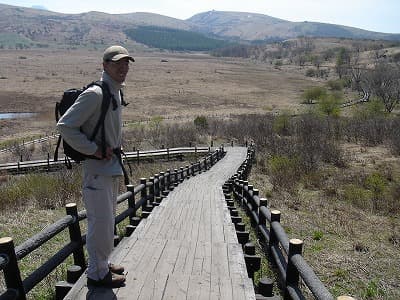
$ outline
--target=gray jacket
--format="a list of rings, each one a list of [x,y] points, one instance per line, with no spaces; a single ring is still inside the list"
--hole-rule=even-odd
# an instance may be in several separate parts
[[[102,98],[102,89],[97,86],[92,86],[84,91],[75,102],[60,119],[57,124],[57,128],[63,137],[70,146],[82,153],[89,155],[93,155],[101,144],[101,128],[97,134],[93,142],[89,140],[100,117]],[[113,105],[111,102],[105,117],[104,125],[105,127],[106,144],[112,148],[120,148],[122,140],[122,127],[120,90],[124,85],[117,83],[110,78],[107,73],[103,71],[101,80],[107,83],[118,104],[117,109],[113,110]],[[84,172],[90,174],[110,176],[123,175],[121,167],[115,154],[110,161],[105,160],[87,159],[83,161]]]

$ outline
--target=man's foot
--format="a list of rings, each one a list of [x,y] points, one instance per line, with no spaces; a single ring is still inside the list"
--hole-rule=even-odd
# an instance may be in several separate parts
[[[88,277],[87,280],[87,285],[90,286],[100,287],[117,288],[123,286],[126,279],[127,278],[123,275],[115,274],[110,271],[109,271],[103,279],[99,280],[95,280]]]
[[[122,275],[124,272],[124,268],[123,266],[110,263],[109,264],[109,269],[112,273]]]

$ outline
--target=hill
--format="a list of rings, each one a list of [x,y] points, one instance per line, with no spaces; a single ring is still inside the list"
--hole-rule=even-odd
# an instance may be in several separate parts
[[[392,34],[373,32],[352,27],[331,24],[312,22],[292,22],[260,14],[240,12],[209,11],[195,15],[187,20],[201,28],[202,32],[232,39],[239,40],[255,41],[284,40],[301,36],[320,37],[331,37],[361,39],[386,40],[400,40],[400,34]]]
[[[173,30],[187,31],[184,35],[181,31],[173,37],[178,38],[184,36],[190,40],[195,40],[214,39],[209,44],[221,45],[216,39],[234,41],[242,43],[252,43],[274,41],[279,41],[300,36],[336,37],[360,39],[395,40],[400,40],[400,34],[393,34],[379,33],[338,25],[310,22],[292,22],[260,14],[237,12],[231,12],[211,11],[195,15],[187,20],[181,20],[157,14],[142,12],[123,14],[110,14],[99,12],[92,12],[77,14],[63,14],[41,9],[27,8],[0,4],[0,48],[18,49],[37,47],[63,48],[78,47],[102,48],[106,45],[117,43],[133,47],[154,47],[155,41],[145,42],[137,40],[127,33],[142,27],[162,27]],[[146,40],[154,39],[159,40],[159,32],[153,31]],[[199,39],[199,34],[205,36]],[[192,50],[197,48],[193,48],[183,50]]]

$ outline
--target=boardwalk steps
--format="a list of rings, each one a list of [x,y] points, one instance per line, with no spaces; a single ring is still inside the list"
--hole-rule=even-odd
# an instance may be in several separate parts
[[[126,286],[118,289],[92,288],[88,289],[85,275],[82,276],[64,299],[178,299],[256,299],[252,281],[248,278],[242,249],[237,240],[236,233],[222,191],[222,185],[237,169],[246,157],[246,148],[233,147],[227,149],[227,155],[209,170],[185,181],[177,187],[157,206],[147,218],[142,220],[137,228],[131,236],[122,240],[112,253],[111,262],[124,265],[127,272]]]

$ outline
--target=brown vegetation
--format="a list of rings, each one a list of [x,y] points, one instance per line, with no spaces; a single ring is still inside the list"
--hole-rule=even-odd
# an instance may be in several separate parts
[[[314,86],[324,87],[327,82],[325,78],[304,76],[309,65],[300,66],[296,63],[276,65],[255,60],[216,58],[202,54],[135,53],[136,62],[132,66],[127,80],[126,97],[130,104],[124,112],[125,132],[124,144],[127,149],[170,147],[190,144],[208,144],[212,141],[243,143],[247,140],[255,140],[258,156],[250,181],[264,196],[268,196],[270,206],[283,212],[282,222],[290,237],[304,239],[305,245],[304,254],[322,280],[335,295],[350,294],[359,299],[399,299],[400,268],[398,258],[400,231],[399,213],[400,179],[400,150],[399,120],[394,111],[389,115],[384,113],[382,107],[371,102],[359,105],[356,110],[347,107],[341,117],[337,114],[329,114],[328,104],[317,98],[318,105],[301,103],[303,92]],[[99,78],[101,52],[91,51],[46,51],[0,51],[0,79],[4,86],[0,94],[0,107],[6,111],[24,111],[39,112],[39,117],[26,120],[0,121],[2,139],[12,141],[54,131],[53,107],[64,89],[81,86]],[[37,195],[24,195],[20,201],[24,209],[0,217],[9,222],[29,213],[35,207],[52,216],[54,208],[63,205],[62,201],[42,201],[44,187]],[[21,240],[22,234],[15,226],[4,221],[2,231]],[[6,176],[1,179],[1,191],[23,179],[11,180]],[[344,88],[344,101],[357,98],[358,93]],[[328,79],[337,79],[332,58],[326,68],[330,68]],[[37,228],[49,222],[39,218],[33,227]],[[336,85],[331,81],[327,95],[332,95]],[[73,197],[79,197],[79,190]],[[160,61],[167,58],[167,63]]]

